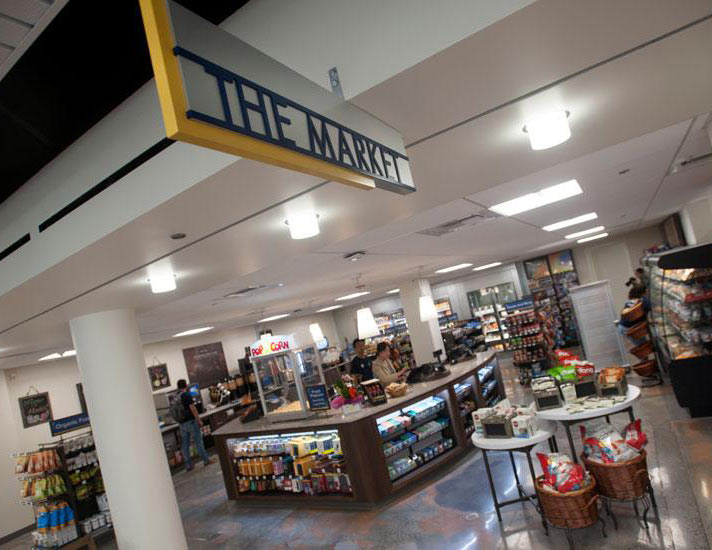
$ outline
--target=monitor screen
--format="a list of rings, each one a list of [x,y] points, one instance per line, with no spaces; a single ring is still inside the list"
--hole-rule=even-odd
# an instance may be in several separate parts
[[[189,386],[189,391],[191,395],[191,396],[200,398],[200,389],[199,384],[196,383]]]

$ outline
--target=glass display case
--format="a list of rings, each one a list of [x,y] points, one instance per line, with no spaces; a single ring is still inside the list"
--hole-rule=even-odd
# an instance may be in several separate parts
[[[646,257],[643,262],[646,267],[649,286],[648,296],[651,308],[649,318],[654,344],[664,369],[669,373],[676,397],[680,405],[689,408],[693,417],[712,414],[712,403],[709,398],[709,388],[712,383],[712,244],[692,247],[682,248]]]
[[[292,350],[289,338],[285,336],[270,336],[260,340],[251,346],[251,362],[254,368],[259,395],[265,417],[272,422],[277,422],[305,418],[311,414],[308,407],[305,388],[311,385],[324,384],[320,355],[315,345]]]

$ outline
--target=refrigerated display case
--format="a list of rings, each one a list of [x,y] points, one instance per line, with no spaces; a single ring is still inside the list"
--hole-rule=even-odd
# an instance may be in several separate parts
[[[509,335],[506,321],[507,315],[504,304],[517,299],[516,292],[513,283],[503,283],[495,286],[488,287],[468,293],[468,299],[473,317],[481,318],[486,341],[488,348],[497,351],[504,351]]]
[[[709,396],[709,389],[712,382],[712,244],[698,246],[682,248],[646,257],[642,260],[648,271],[650,310],[650,326],[654,344],[663,367],[669,374],[678,404],[689,409],[692,417],[712,415],[712,402]]]

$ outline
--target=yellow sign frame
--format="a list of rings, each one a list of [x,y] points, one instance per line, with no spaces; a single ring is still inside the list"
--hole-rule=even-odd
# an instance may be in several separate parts
[[[242,135],[186,117],[187,104],[182,77],[178,61],[173,52],[175,44],[170,17],[166,0],[139,0],[167,137],[173,139],[274,165],[363,189],[372,189],[376,187],[373,178],[352,170],[247,136]]]

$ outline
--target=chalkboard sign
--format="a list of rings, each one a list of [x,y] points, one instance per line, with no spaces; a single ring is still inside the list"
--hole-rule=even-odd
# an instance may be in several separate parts
[[[80,413],[72,416],[50,421],[50,427],[52,435],[54,436],[69,432],[89,426],[90,423],[88,414],[84,413]]]
[[[48,392],[43,392],[19,398],[19,404],[24,428],[28,428],[48,422],[52,419],[52,412]]]
[[[307,398],[310,410],[314,411],[317,410],[330,410],[330,403],[326,385],[314,385],[306,387]]]

